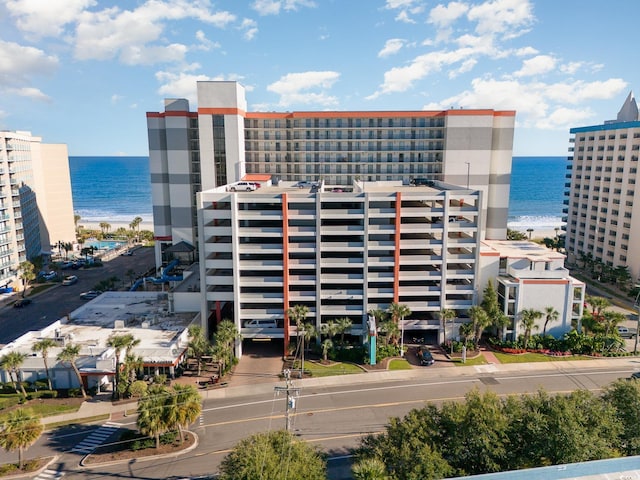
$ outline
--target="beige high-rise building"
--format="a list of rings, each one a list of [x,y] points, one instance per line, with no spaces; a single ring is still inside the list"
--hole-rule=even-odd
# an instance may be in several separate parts
[[[580,261],[588,258],[613,268],[628,266],[633,280],[637,280],[640,276],[640,193],[637,187],[640,146],[640,121],[638,108],[633,93],[629,93],[616,119],[597,125],[570,129],[572,146],[570,152],[565,195],[566,231],[566,248],[571,262]]]
[[[18,264],[42,254],[50,254],[51,245],[59,242],[75,242],[75,229],[73,212],[71,186],[66,145],[56,145],[42,144],[40,138],[23,131],[0,131],[0,286],[13,285],[20,288],[17,275]]]

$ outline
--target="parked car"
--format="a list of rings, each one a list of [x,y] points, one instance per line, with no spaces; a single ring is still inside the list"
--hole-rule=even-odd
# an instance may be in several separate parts
[[[67,286],[75,284],[78,280],[78,277],[74,275],[70,275],[72,276],[67,276],[63,279],[62,284],[62,285]]]
[[[629,380],[640,380],[640,371],[638,371],[633,373],[632,373],[630,377],[629,376]]]
[[[62,270],[71,268],[73,264],[73,262],[69,261],[64,261],[59,264],[59,268],[62,269]]]
[[[16,308],[22,308],[32,303],[32,300],[31,300],[27,298],[22,298],[14,302],[13,307]]]
[[[119,255],[122,256],[131,256],[133,255],[133,251],[132,250],[128,250],[123,252]]]
[[[45,280],[49,281],[53,280],[57,277],[57,273],[54,271],[41,271],[39,274],[40,277]]]
[[[256,319],[247,321],[244,325],[245,328],[278,328],[277,320],[273,319],[263,319],[257,320]]]
[[[617,331],[620,337],[625,338],[633,338],[637,335],[637,330],[634,328],[630,328],[622,326],[617,326]]]
[[[79,298],[86,300],[90,300],[95,298],[101,294],[103,292],[92,290],[90,291],[81,293]]]
[[[418,358],[420,365],[427,366],[434,365],[435,361],[427,346],[421,346],[416,350],[416,354]]]
[[[318,185],[318,183],[317,182],[307,181],[298,181],[294,186],[301,189],[304,188],[310,188]]]
[[[241,182],[236,182],[228,186],[228,190],[232,192],[239,191],[255,191],[257,188],[254,182],[239,181]]]

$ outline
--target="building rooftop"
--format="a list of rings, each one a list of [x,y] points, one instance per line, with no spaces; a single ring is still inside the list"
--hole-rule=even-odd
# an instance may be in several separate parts
[[[497,256],[515,259],[517,258],[530,260],[532,262],[564,260],[565,256],[564,254],[552,250],[544,246],[531,241],[497,240],[484,240],[481,246],[481,255],[491,256],[492,254]]]
[[[141,342],[135,349],[135,353],[146,361],[160,363],[173,361],[178,352],[173,351],[186,346],[185,331],[193,319],[194,313],[176,314],[169,312],[167,294],[160,292],[105,292],[76,310],[69,315],[53,323],[41,331],[28,332],[3,348],[0,354],[13,350],[32,355],[32,345],[40,339],[49,338],[56,340],[60,347],[51,349],[49,356],[54,357],[68,344],[81,345],[80,356],[101,357],[105,358],[112,353],[106,345],[109,337],[113,334],[123,335],[130,334]]]

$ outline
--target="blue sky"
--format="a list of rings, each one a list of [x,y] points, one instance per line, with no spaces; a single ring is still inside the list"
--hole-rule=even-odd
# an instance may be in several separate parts
[[[0,129],[30,131],[48,143],[67,143],[70,155],[148,155],[145,111],[162,111],[164,97],[189,98],[194,110],[196,80],[237,80],[245,86],[250,111],[339,110],[409,110],[457,108],[488,108],[517,110],[514,155],[567,155],[570,127],[598,124],[615,117],[629,91],[640,82],[636,36],[640,7],[638,0],[610,0],[606,3],[581,0],[476,0],[445,2],[421,0],[121,0],[0,0]]]

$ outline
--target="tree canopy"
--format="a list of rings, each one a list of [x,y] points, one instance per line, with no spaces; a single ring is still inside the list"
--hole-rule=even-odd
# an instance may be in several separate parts
[[[290,433],[286,431],[273,431],[265,433],[259,433],[240,441],[221,463],[219,480],[252,480],[260,478],[272,480],[300,479],[311,480],[326,480],[326,467],[324,459],[321,453],[306,443],[297,439]]]
[[[611,385],[601,398],[584,389],[567,394],[550,395],[542,390],[533,395],[513,396],[502,399],[492,392],[471,391],[466,396],[466,402],[444,402],[440,407],[430,404],[423,408],[411,410],[404,418],[393,418],[382,434],[365,437],[356,451],[355,466],[376,476],[358,478],[387,478],[391,480],[433,479],[478,474],[609,458],[625,455],[637,455],[640,448],[640,434],[637,428],[640,417],[640,381],[621,380]],[[378,461],[384,465],[384,471],[380,473]]]

